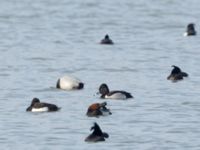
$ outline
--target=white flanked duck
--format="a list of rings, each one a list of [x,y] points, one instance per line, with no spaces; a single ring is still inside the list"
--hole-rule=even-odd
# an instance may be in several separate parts
[[[60,107],[58,107],[54,104],[44,103],[46,102],[39,102],[41,101],[37,98],[33,98],[33,99],[30,106],[26,109],[26,111],[37,112],[49,112],[56,111],[60,110]]]
[[[100,95],[101,93],[101,98],[106,99],[124,99],[133,98],[133,95],[132,97],[131,93],[124,91],[117,90],[115,91],[109,91],[109,90],[108,86],[104,83],[100,85],[99,90]]]

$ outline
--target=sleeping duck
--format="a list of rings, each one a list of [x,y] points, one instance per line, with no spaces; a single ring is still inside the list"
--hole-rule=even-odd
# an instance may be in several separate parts
[[[84,83],[79,80],[78,78],[66,75],[67,76],[64,76],[58,79],[56,87],[60,89],[67,90],[83,89],[84,87]]]

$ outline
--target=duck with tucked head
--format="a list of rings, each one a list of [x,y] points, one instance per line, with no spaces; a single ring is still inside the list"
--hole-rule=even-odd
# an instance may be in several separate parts
[[[108,34],[106,34],[104,38],[104,39],[101,40],[100,44],[110,44],[110,45],[114,44],[112,40],[110,39]]]
[[[95,117],[104,116],[111,115],[112,114],[108,108],[106,107],[107,103],[105,102],[101,103],[95,103],[89,106],[88,110],[87,111],[87,116],[90,117]]]
[[[195,24],[191,23],[189,24],[188,24],[186,32],[185,31],[184,36],[192,36],[196,35],[195,26]]]
[[[56,111],[60,110],[60,108],[53,104],[52,104],[41,102],[40,101],[38,98],[33,98],[33,99],[30,106],[26,109],[26,111],[37,112],[49,112]]]
[[[167,79],[175,82],[176,81],[184,79],[182,78],[184,77],[188,77],[188,74],[184,72],[182,72],[180,68],[174,65],[172,65],[173,68],[170,75],[167,77]]]
[[[91,127],[91,132],[93,129],[93,133],[92,133],[87,137],[85,139],[86,142],[94,142],[105,141],[105,138],[108,138],[109,136],[107,133],[103,132],[102,131],[97,123],[94,123],[94,126]]]
[[[108,86],[104,83],[100,85],[99,90],[100,95],[101,93],[101,98],[108,99],[124,99],[133,98],[133,96],[129,93],[125,91],[118,91],[120,90],[116,91],[109,91],[109,90]]]
[[[79,90],[84,88],[84,83],[79,80],[78,78],[66,75],[67,76],[64,76],[58,79],[56,87],[60,89],[67,90],[77,90],[75,89]]]

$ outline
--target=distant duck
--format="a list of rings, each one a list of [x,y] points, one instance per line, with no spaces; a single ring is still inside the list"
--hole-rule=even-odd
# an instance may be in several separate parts
[[[111,115],[112,114],[108,108],[106,107],[107,103],[105,102],[101,103],[95,103],[89,106],[87,113],[87,116],[91,117],[95,117],[104,116]]]
[[[84,87],[84,83],[82,82],[77,78],[70,76],[66,76],[68,75],[64,76],[58,79],[56,87],[60,89],[67,90],[83,89]]]
[[[196,35],[195,26],[194,28],[195,24],[191,23],[189,24],[188,24],[186,32],[185,31],[184,36],[192,36]]]
[[[108,34],[106,34],[104,38],[105,39],[102,39],[100,43],[103,44],[114,44],[112,40],[110,39]]]
[[[60,108],[53,104],[52,104],[41,102],[40,101],[38,98],[33,98],[33,99],[30,106],[26,109],[26,111],[37,112],[47,112],[56,111],[60,110]]]
[[[171,74],[166,78],[169,80],[175,81],[182,80],[184,76],[185,77],[188,77],[188,74],[184,72],[182,72],[180,68],[174,65],[171,66],[174,67],[172,71],[171,70]]]
[[[100,85],[99,90],[100,95],[101,93],[101,98],[108,99],[122,99],[133,98],[133,96],[129,93],[125,91],[109,91],[109,90],[108,86],[104,83]]]
[[[92,134],[91,134],[87,137],[86,137],[85,141],[88,142],[94,142],[105,141],[105,138],[108,138],[109,136],[107,133],[103,132],[102,131],[97,123],[94,123],[94,126],[91,127],[91,130],[94,130]]]

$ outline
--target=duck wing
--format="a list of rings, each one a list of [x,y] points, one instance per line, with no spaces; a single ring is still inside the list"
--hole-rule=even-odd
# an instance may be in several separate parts
[[[87,115],[89,117],[97,117],[103,114],[102,113],[100,110],[88,110]]]
[[[60,109],[60,107],[59,109],[56,105],[47,103],[36,103],[34,106],[34,108],[39,108],[48,107],[48,110],[51,111],[56,111]]]
[[[124,91],[112,91],[110,92],[106,95],[110,96],[114,94],[120,93],[126,96],[126,98],[133,98],[133,95],[132,97],[131,93]]]
[[[86,137],[85,141],[88,142],[94,142],[105,141],[104,137],[103,136],[99,136],[92,134],[91,134],[87,137]]]
[[[188,77],[188,74],[185,72],[181,72],[180,74],[184,77]]]

